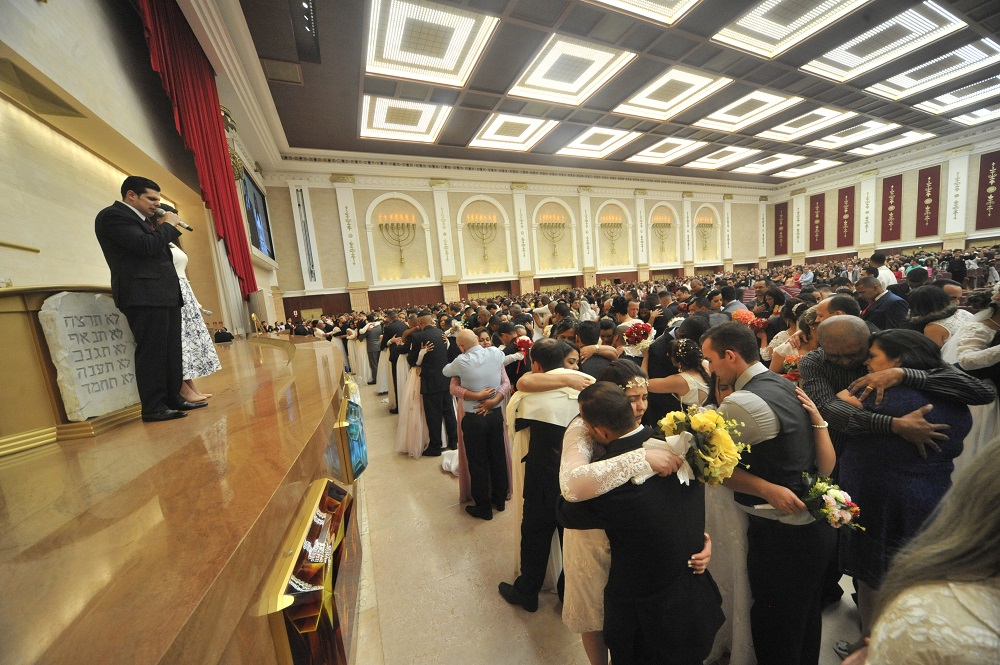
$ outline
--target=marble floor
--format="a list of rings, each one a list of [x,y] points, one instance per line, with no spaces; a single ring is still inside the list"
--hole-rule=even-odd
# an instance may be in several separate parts
[[[512,509],[495,515],[489,523],[468,516],[459,504],[457,478],[441,471],[440,458],[411,459],[392,451],[397,419],[371,386],[362,386],[370,465],[359,480],[363,558],[356,665],[471,665],[492,664],[587,665],[579,636],[568,631],[560,620],[561,605],[554,593],[542,594],[538,611],[532,614],[504,602],[496,591],[499,581],[513,581],[518,528]],[[841,662],[831,648],[834,640],[857,638],[856,611],[849,598],[826,611],[820,665],[837,665]]]

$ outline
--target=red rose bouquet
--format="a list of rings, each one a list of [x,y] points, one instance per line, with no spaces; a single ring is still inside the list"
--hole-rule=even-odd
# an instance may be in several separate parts
[[[642,355],[644,350],[652,343],[652,327],[648,324],[639,321],[632,324],[625,330],[626,354],[633,356],[638,356]]]
[[[748,325],[755,333],[765,331],[770,321],[766,318],[755,318],[755,319],[748,324]]]

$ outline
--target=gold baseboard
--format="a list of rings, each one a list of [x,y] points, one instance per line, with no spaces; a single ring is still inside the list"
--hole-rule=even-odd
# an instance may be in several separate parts
[[[58,441],[95,437],[113,428],[129,422],[141,419],[141,405],[136,404],[99,417],[80,422],[61,424],[56,427]]]
[[[45,427],[0,438],[0,456],[8,455],[21,452],[28,450],[57,441],[57,427]]]

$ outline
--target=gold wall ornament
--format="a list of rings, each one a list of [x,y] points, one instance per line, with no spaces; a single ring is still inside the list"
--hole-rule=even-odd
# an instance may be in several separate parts
[[[223,119],[224,129],[226,133],[237,133],[237,126],[230,110],[226,107],[220,105],[221,114]]]
[[[564,236],[566,224],[562,222],[547,221],[538,223],[538,227],[543,237],[547,241],[552,243],[552,257],[558,256],[557,251],[557,244]]]
[[[701,225],[701,228],[698,229],[698,235],[702,240],[703,258],[707,258],[703,255],[707,255],[708,249],[708,245],[707,241],[710,236],[712,231],[711,226],[707,225]]]
[[[408,213],[395,212],[397,213],[379,213],[378,225],[383,238],[391,245],[399,249],[400,265],[405,264],[404,248],[410,245],[415,238],[417,225],[415,215]]]
[[[651,225],[652,230],[659,240],[659,251],[661,255],[665,252],[665,248],[664,241],[669,237],[673,230],[671,224],[667,222],[658,223],[654,221]]]
[[[483,246],[483,261],[489,261],[488,250],[488,246],[497,235],[497,224],[495,221],[495,216],[489,215],[494,217],[494,221],[478,221],[468,222],[466,225],[472,237]]]
[[[245,170],[245,165],[242,159],[234,149],[230,148],[229,152],[231,160],[231,165],[233,172],[234,180],[238,181],[242,180]]]
[[[621,221],[611,221],[609,222],[602,222],[599,224],[601,228],[601,232],[604,237],[610,241],[611,245],[611,254],[616,255],[616,242],[622,237],[624,226]]]

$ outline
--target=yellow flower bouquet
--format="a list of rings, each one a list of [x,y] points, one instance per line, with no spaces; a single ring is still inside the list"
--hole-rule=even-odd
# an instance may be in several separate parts
[[[740,462],[744,444],[735,442],[734,437],[739,435],[736,421],[725,419],[718,411],[692,406],[686,411],[671,411],[657,424],[672,444],[670,448],[677,452],[677,444],[681,444],[684,459],[688,470],[678,471],[678,477],[684,482],[683,476],[689,475],[708,485],[717,485],[732,476],[733,471]]]

